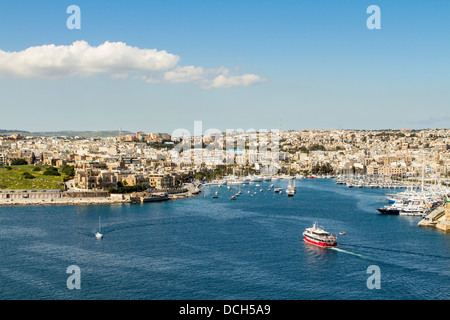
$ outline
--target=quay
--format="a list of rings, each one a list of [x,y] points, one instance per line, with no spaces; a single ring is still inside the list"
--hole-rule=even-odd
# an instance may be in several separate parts
[[[161,190],[155,190],[145,194],[111,194],[106,191],[76,191],[52,190],[0,190],[0,206],[22,206],[45,205],[94,205],[117,204],[152,202],[145,198],[151,196],[151,194],[160,194]],[[169,200],[189,198],[197,195],[201,192],[195,184],[187,184],[179,190],[171,190],[162,197],[163,200]],[[158,200],[157,198],[152,200]]]
[[[450,201],[447,200],[444,204],[438,207],[429,214],[418,223],[418,227],[433,227],[445,232],[450,232]]]

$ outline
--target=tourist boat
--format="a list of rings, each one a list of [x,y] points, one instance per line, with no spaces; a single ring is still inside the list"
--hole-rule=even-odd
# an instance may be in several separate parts
[[[315,223],[312,228],[306,228],[306,229],[303,233],[304,240],[309,243],[322,247],[330,247],[337,246],[337,237],[322,229],[318,227],[317,227]]]
[[[101,239],[103,238],[103,234],[101,232],[101,225],[100,216],[99,219],[99,230],[95,235],[95,236],[97,239]]]

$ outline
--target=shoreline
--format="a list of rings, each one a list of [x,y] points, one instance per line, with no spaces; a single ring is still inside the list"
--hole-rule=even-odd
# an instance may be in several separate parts
[[[84,194],[84,196],[73,196],[72,191],[67,191],[55,190],[55,192],[50,191],[45,193],[36,191],[35,195],[39,195],[39,194],[47,196],[46,198],[38,197],[34,198],[26,197],[0,198],[0,207],[15,206],[45,206],[58,205],[62,206],[67,205],[101,205],[124,204],[136,204],[141,203],[140,198],[132,194],[110,194],[103,191],[95,190],[89,195]],[[168,199],[153,201],[149,202],[158,202],[190,198],[197,196],[203,192],[197,187],[199,186],[192,183],[185,184],[186,189],[185,192],[169,194]],[[14,195],[24,195],[23,190],[14,190]],[[34,191],[29,191],[30,194]],[[117,195],[121,195],[118,198]]]
[[[17,206],[33,206],[72,205],[101,205],[124,204],[141,204],[141,202],[134,201],[130,199],[116,199],[109,197],[90,197],[78,198],[64,197],[62,198],[38,199],[0,199],[0,207]],[[192,193],[169,197],[168,199],[154,202],[159,202],[183,199],[195,197],[201,194],[202,192],[197,193]]]
[[[23,199],[10,201],[10,198],[8,201],[0,200],[0,207],[13,206],[35,206],[58,205],[91,205],[114,204],[119,204],[132,203],[128,200],[117,200],[109,198],[70,198],[64,199],[60,198],[58,199],[33,199],[31,200],[27,199]]]

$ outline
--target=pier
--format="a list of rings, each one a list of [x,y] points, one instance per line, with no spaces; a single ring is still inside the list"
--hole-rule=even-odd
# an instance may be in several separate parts
[[[437,223],[437,220],[444,214],[445,210],[444,205],[443,205],[441,206],[440,206],[435,209],[425,217],[418,223],[418,226],[423,227],[435,227]]]
[[[450,201],[447,201],[446,203],[438,207],[434,210],[418,223],[418,227],[433,227],[445,232],[450,232]]]

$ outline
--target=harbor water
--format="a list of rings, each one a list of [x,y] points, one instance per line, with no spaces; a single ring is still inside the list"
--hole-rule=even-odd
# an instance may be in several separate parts
[[[286,189],[288,181],[261,182],[227,188],[215,186],[204,187],[198,197],[172,201],[121,205],[0,207],[0,299],[225,299],[323,300],[378,299],[448,300],[450,296],[450,235],[437,230],[418,227],[419,217],[379,215],[376,208],[385,205],[387,189],[348,188],[344,185],[336,185],[332,179],[303,179],[296,182],[297,191],[293,197],[267,190],[271,184]],[[338,237],[336,248],[321,248],[302,241],[302,232],[315,222]],[[79,267],[79,289],[68,289],[69,266]],[[372,276],[371,266],[379,267],[379,289],[368,285]],[[99,227],[100,216],[103,239],[99,240],[94,237]],[[239,189],[242,194],[233,201],[229,200]],[[211,198],[217,192],[218,198]]]

